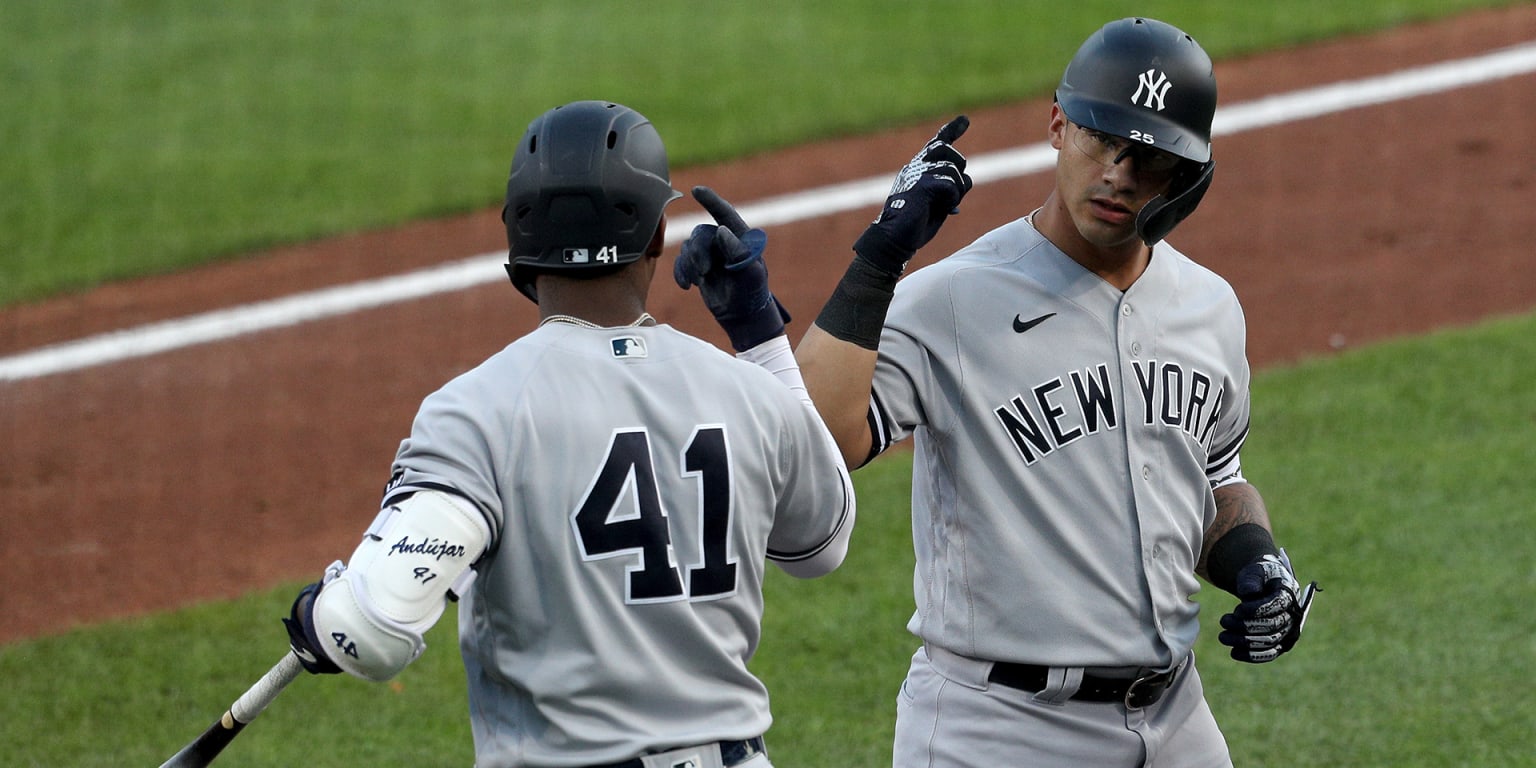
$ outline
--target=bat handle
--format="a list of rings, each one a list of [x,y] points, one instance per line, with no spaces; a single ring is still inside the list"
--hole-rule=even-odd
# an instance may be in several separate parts
[[[241,724],[247,724],[254,720],[276,697],[289,684],[304,670],[298,657],[291,650],[232,704],[225,716]],[[232,723],[226,722],[224,727],[231,727]]]
[[[203,768],[209,765],[228,744],[277,697],[279,693],[301,673],[303,668],[299,658],[291,651],[286,655],[235,701],[217,721],[163,764],[159,768]]]

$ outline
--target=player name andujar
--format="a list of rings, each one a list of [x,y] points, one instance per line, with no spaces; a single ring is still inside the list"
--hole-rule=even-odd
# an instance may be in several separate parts
[[[465,547],[434,538],[430,538],[420,542],[412,543],[407,535],[391,546],[389,554],[418,554],[432,556],[438,561],[446,557],[457,558],[465,555]]]

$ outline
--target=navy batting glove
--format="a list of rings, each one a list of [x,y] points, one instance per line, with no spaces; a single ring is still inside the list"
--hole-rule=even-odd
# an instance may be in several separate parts
[[[861,257],[890,274],[899,276],[915,253],[935,236],[948,216],[957,212],[960,202],[973,185],[972,179],[965,173],[966,159],[952,144],[968,129],[969,119],[962,114],[942,127],[928,143],[899,173],[879,215],[854,244],[854,250]]]
[[[728,336],[734,349],[740,353],[785,332],[785,323],[792,319],[769,289],[766,265],[762,257],[767,238],[762,229],[748,227],[732,206],[711,189],[700,186],[693,189],[693,196],[718,223],[697,225],[683,244],[674,266],[674,279],[683,290],[697,284],[708,309]]]
[[[316,582],[305,587],[294,600],[289,617],[282,619],[289,636],[291,649],[299,659],[304,669],[313,674],[337,674],[343,671],[325,655],[315,633],[313,621],[313,604],[321,589],[321,582]]]
[[[1290,650],[1299,638],[1315,592],[1320,590],[1314,581],[1303,592],[1282,552],[1281,558],[1271,554],[1264,555],[1239,571],[1234,591],[1242,601],[1232,612],[1222,617],[1220,623],[1223,629],[1218,638],[1221,643],[1231,648],[1231,658],[1252,664],[1272,661]]]

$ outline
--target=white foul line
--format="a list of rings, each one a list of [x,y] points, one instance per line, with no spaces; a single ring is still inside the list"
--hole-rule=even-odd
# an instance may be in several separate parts
[[[0,382],[36,378],[226,339],[470,287],[504,279],[505,251],[488,253],[413,272],[294,295],[101,334],[0,358]],[[1536,44],[1532,42],[1474,57],[1280,94],[1218,109],[1213,122],[1212,135],[1225,135],[1441,92],[1529,73],[1536,69]],[[878,204],[888,195],[891,176],[887,175],[816,188],[738,205],[742,218],[756,226],[765,227],[803,221]],[[1046,143],[972,156],[966,169],[978,185],[1039,172],[1053,165],[1056,152]],[[702,213],[673,218],[668,229],[668,245],[677,244],[695,225],[711,221]]]

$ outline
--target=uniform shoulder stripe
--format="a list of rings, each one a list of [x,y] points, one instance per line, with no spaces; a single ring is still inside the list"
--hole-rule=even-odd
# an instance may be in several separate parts
[[[1225,445],[1212,451],[1207,462],[1207,467],[1212,469],[1217,468],[1231,461],[1238,453],[1244,443],[1249,430],[1249,423],[1244,423],[1243,427],[1235,437]]]

